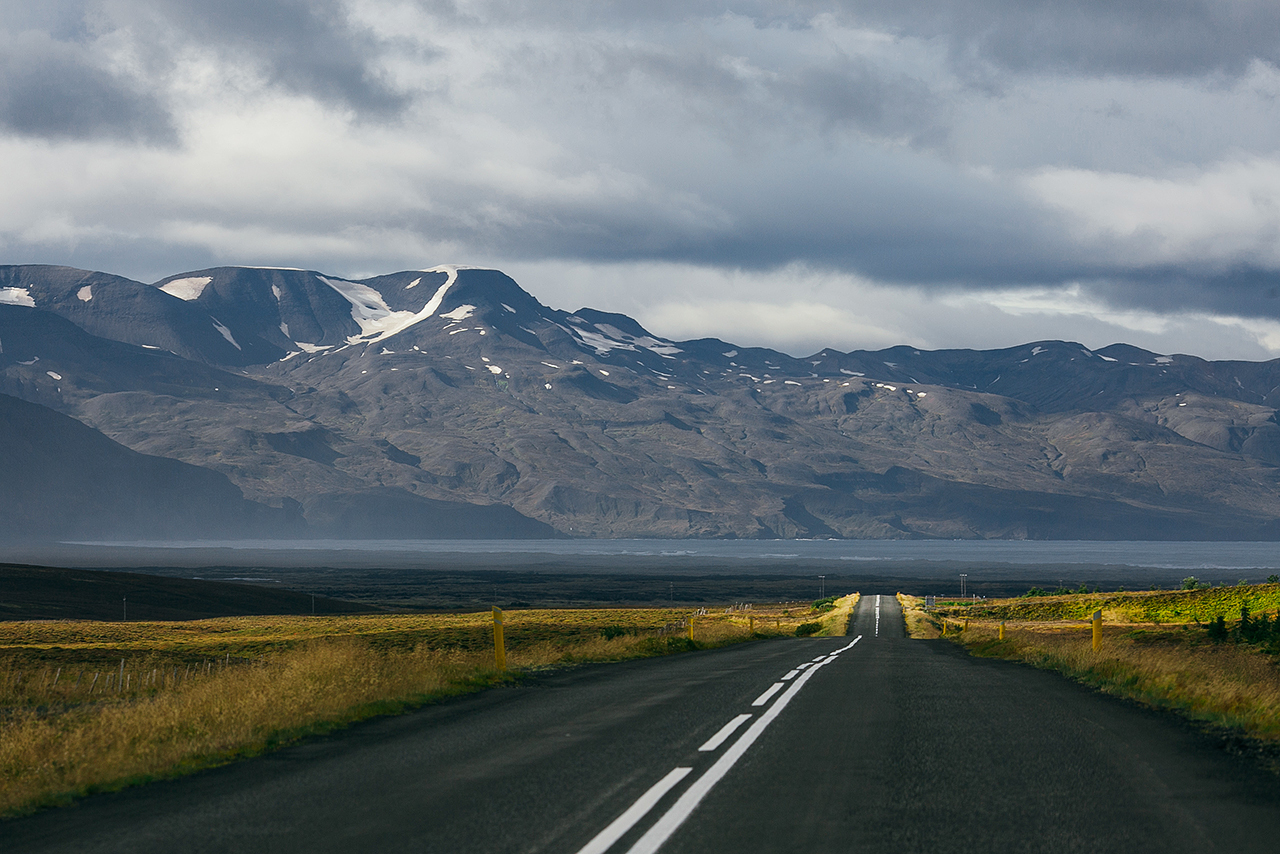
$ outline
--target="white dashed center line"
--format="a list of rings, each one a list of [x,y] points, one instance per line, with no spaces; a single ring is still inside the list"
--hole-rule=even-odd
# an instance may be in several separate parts
[[[697,749],[701,752],[707,752],[714,751],[724,743],[740,726],[753,716],[745,713],[737,716],[730,721],[705,743]]]
[[[765,713],[761,715],[731,747],[700,777],[696,780],[639,840],[629,849],[628,854],[654,854],[693,812],[701,801],[747,751],[804,685],[819,670],[820,666],[809,669],[793,683]],[[837,651],[833,656],[852,648],[862,637],[858,636],[851,643]]]
[[[580,850],[577,854],[602,854],[648,813],[662,797],[691,772],[691,768],[677,767],[648,790],[626,811],[616,819]]]
[[[752,707],[757,707],[765,705],[773,695],[783,688],[785,683],[780,681],[775,683],[752,702]]]
[[[759,696],[751,705],[760,707],[781,691],[780,695],[712,765],[682,793],[664,814],[633,844],[626,854],[654,854],[695,810],[701,801],[751,747],[763,732],[821,667],[833,662],[840,654],[852,648],[863,638],[860,634],[845,646],[794,669]],[[579,850],[576,854],[603,854],[646,816],[663,797],[692,771],[687,767],[677,767],[648,790],[630,807]],[[697,749],[701,752],[710,752],[717,749],[751,718],[752,714],[740,714],[727,723],[710,739]]]

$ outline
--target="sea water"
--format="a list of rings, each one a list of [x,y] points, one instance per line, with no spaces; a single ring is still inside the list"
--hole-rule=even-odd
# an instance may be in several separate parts
[[[83,542],[66,545],[113,551],[217,550],[292,553],[345,554],[349,559],[363,553],[372,563],[380,556],[404,558],[410,555],[432,558],[492,556],[497,562],[508,563],[522,555],[573,558],[660,558],[669,563],[687,559],[692,565],[714,559],[717,563],[739,563],[748,571],[753,565],[826,562],[851,570],[859,562],[932,562],[1018,565],[1023,566],[1086,564],[1194,571],[1265,570],[1280,569],[1280,543],[1262,542],[1047,541],[1003,540],[716,540],[583,539],[577,540],[282,540]]]

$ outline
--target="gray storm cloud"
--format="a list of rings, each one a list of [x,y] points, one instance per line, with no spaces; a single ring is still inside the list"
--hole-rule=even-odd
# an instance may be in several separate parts
[[[0,129],[21,136],[56,140],[105,138],[152,144],[171,144],[177,140],[164,100],[136,80],[108,68],[82,44],[55,40],[45,33],[28,31],[0,35]]]
[[[74,263],[144,277],[218,262],[299,265],[352,274],[450,261],[551,269],[662,265],[669,274],[645,289],[657,305],[686,299],[694,286],[708,303],[731,299],[730,276],[695,276],[690,270],[813,271],[787,281],[814,311],[849,300],[856,280],[906,296],[1061,291],[1105,329],[1134,311],[1280,320],[1280,69],[1280,7],[1256,2],[1001,2],[994,0],[832,3],[517,2],[100,0],[33,5],[0,0],[0,168],[12,205],[0,218],[0,243],[9,259]],[[592,280],[627,287],[628,276],[601,275]]]
[[[149,0],[130,9],[130,19],[164,23],[184,39],[212,47],[232,62],[247,60],[260,68],[269,83],[349,109],[364,117],[386,118],[397,115],[411,99],[388,82],[377,66],[384,45],[367,29],[351,19],[347,7],[335,0]]]

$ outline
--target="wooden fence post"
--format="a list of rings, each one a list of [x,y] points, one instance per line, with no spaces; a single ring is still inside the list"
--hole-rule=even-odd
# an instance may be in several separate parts
[[[493,629],[495,656],[495,665],[499,671],[505,671],[506,665],[503,612],[496,605],[492,607],[493,620]]]

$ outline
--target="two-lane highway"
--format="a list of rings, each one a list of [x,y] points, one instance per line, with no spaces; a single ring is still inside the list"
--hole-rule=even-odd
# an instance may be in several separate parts
[[[254,760],[178,780],[91,798],[75,806],[0,825],[3,852],[250,852],[374,851],[622,853],[626,852],[855,851],[893,852],[974,849],[1033,851],[1273,851],[1280,836],[1280,778],[1216,748],[1214,742],[1175,720],[1092,693],[1057,676],[1014,664],[973,659],[945,641],[908,641],[894,597],[867,595],[843,638],[770,641],[661,659],[582,668],[364,725]]]

